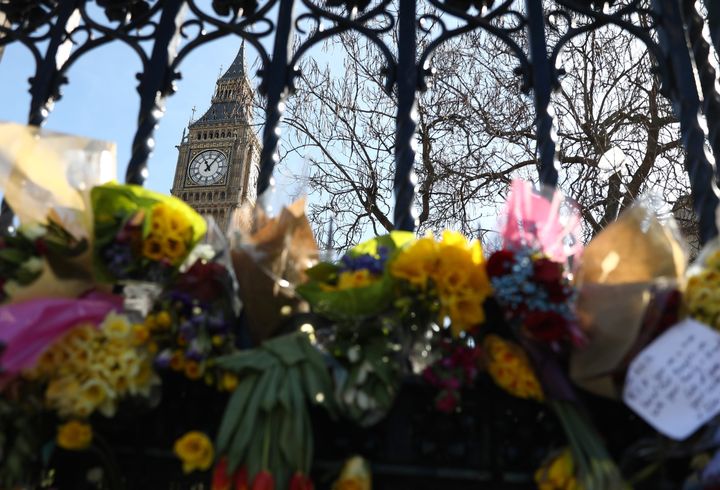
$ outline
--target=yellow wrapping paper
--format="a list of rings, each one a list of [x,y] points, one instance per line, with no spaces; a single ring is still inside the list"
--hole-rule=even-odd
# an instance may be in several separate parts
[[[92,215],[88,195],[92,187],[114,179],[116,172],[116,148],[114,143],[46,131],[36,127],[9,123],[0,123],[0,191],[11,206],[21,224],[46,223],[52,219],[76,238],[92,240]],[[14,288],[10,293],[10,303],[41,297],[74,297],[94,286],[91,274],[91,242],[86,253],[69,260],[75,266],[72,279],[57,277],[45,259],[40,277],[30,285]]]
[[[270,218],[258,209],[243,208],[233,220],[237,227],[231,253],[233,265],[238,281],[240,297],[244,305],[252,340],[258,343],[278,333],[282,323],[292,313],[308,311],[308,305],[295,294],[294,286],[305,282],[305,270],[317,262],[318,250],[310,224],[305,215],[305,200],[301,199],[282,209],[277,217]]]
[[[88,204],[86,196],[90,188],[114,179],[116,174],[116,148],[114,143],[45,131],[36,127],[0,122],[0,190],[22,223],[45,223],[51,210],[67,215],[67,210],[72,210],[83,216],[87,216]],[[79,227],[71,225],[73,232]]]
[[[570,361],[570,376],[577,385],[602,396],[617,397],[618,393],[613,378],[638,338],[646,308],[652,296],[652,290],[659,285],[675,284],[684,274],[687,264],[685,252],[671,224],[661,223],[646,202],[641,201],[630,208],[591,241],[584,251],[581,264],[576,272],[576,284],[580,291],[577,306],[578,315],[581,327],[589,339],[588,345],[577,349],[572,353]]]

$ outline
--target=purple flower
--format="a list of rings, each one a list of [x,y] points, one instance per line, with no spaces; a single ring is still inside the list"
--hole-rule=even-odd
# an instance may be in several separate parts
[[[188,349],[185,354],[186,358],[198,362],[205,358],[199,343],[196,339],[191,341]]]
[[[340,272],[347,272],[361,270],[365,269],[374,274],[378,275],[383,273],[385,262],[387,259],[389,253],[386,247],[378,247],[378,257],[369,254],[355,255],[346,254],[341,259]]]
[[[197,336],[197,332],[196,328],[194,324],[186,321],[180,326],[179,331],[180,335],[186,340],[189,341],[193,340]]]
[[[112,275],[121,278],[127,276],[132,265],[132,251],[129,244],[113,243],[103,249],[103,255],[106,261],[106,266]]]
[[[168,349],[164,349],[155,357],[154,362],[155,367],[159,369],[166,369],[169,367],[172,356],[172,352]]]

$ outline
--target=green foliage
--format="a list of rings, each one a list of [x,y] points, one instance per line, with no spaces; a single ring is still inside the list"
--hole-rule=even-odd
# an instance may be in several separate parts
[[[313,438],[306,402],[321,404],[333,412],[332,396],[332,383],[320,352],[312,346],[305,334],[295,333],[271,339],[255,349],[217,359],[217,367],[234,372],[240,377],[239,384],[232,395],[225,411],[217,437],[216,446],[218,454],[227,454],[230,471],[243,464],[247,465],[250,482],[260,470],[268,470],[273,474],[278,488],[286,488],[291,474],[298,470],[308,475],[313,451]]]

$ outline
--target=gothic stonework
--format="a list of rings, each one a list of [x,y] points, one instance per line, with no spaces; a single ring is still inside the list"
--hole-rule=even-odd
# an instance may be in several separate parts
[[[252,109],[253,91],[246,74],[244,43],[230,67],[217,81],[210,107],[199,120],[191,121],[177,148],[179,152],[171,194],[186,202],[201,214],[212,216],[223,231],[227,230],[233,212],[246,202],[254,204],[256,197],[256,185],[259,167],[259,142],[252,126]]]

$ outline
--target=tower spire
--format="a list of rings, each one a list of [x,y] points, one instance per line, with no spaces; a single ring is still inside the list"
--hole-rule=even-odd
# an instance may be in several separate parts
[[[242,78],[246,75],[247,69],[245,55],[245,41],[243,40],[234,60],[230,66],[224,74],[220,78],[220,80],[226,80]]]

